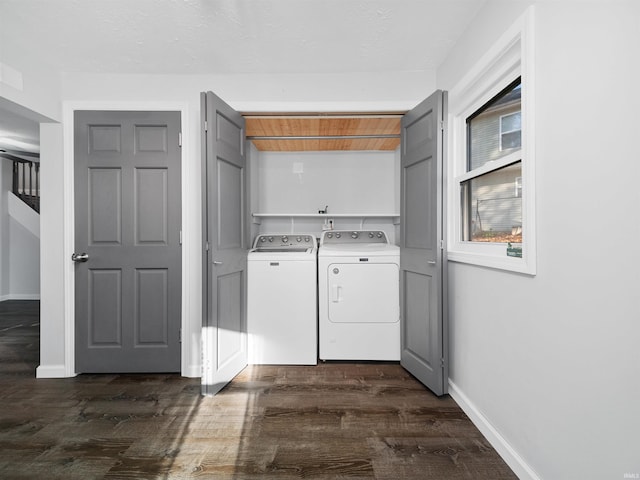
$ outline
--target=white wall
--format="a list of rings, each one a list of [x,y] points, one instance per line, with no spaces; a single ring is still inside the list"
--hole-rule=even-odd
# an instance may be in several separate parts
[[[61,124],[41,124],[40,131],[41,165],[40,173],[41,213],[40,221],[41,281],[40,291],[41,295],[40,332],[40,364],[36,370],[37,377],[60,377],[69,376],[71,372],[67,367],[68,357],[65,346],[72,349],[74,345],[65,345],[65,316],[66,312],[64,274],[65,263],[64,252],[64,211],[63,207],[65,192],[63,161],[63,128]],[[66,269],[72,268],[69,264]]]
[[[10,39],[2,35],[2,47],[0,51],[0,68],[3,74],[0,79],[0,97],[8,100],[30,111],[30,119],[46,121],[50,119],[59,120],[61,112],[60,107],[60,75],[48,66],[46,58],[41,56],[36,52],[28,52],[23,49],[17,39]]]
[[[259,159],[259,181],[260,189],[259,206],[262,211],[272,213],[314,213],[328,205],[328,213],[351,213],[356,212],[375,213],[392,213],[396,203],[395,172],[395,156],[393,151],[388,152],[333,151],[329,152],[261,152]],[[303,170],[303,174],[293,173],[294,164]]]
[[[8,198],[9,214],[9,255],[10,299],[36,300],[40,298],[40,239],[39,224],[40,216],[11,192],[2,192]]]
[[[397,214],[396,206],[399,198],[399,187],[396,183],[396,156],[394,151],[371,152],[367,151],[322,151],[318,152],[260,152],[258,162],[259,199],[257,208],[260,213],[316,213],[328,206],[328,214],[347,214],[362,213]],[[324,220],[295,219],[293,231],[320,235]],[[290,219],[267,219],[262,219],[261,232],[290,232]],[[390,236],[390,240],[394,241],[394,219],[366,219],[363,228],[384,229]],[[360,218],[333,218],[334,229],[349,229],[360,228]],[[293,166],[304,169],[302,174],[293,173]]]
[[[16,299],[39,299],[40,275],[40,243],[39,238],[34,235],[19,222],[12,218],[10,220],[10,248],[11,252],[10,265],[10,282],[11,298]]]
[[[450,378],[467,408],[511,448],[510,459],[523,462],[514,466],[522,478],[575,479],[624,478],[625,473],[640,474],[640,417],[637,404],[640,397],[640,303],[637,299],[640,282],[640,251],[633,246],[640,233],[637,146],[637,112],[640,107],[638,49],[640,42],[640,6],[637,2],[599,1],[542,1],[536,2],[536,93],[537,275],[533,277],[451,262],[449,269],[451,361]],[[530,2],[489,1],[437,74],[439,88],[450,89]]]

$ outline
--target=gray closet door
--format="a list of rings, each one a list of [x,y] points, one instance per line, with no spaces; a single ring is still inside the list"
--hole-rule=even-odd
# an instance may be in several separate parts
[[[181,176],[179,134],[181,126],[181,112],[158,112],[76,111],[75,116],[75,253],[88,255],[88,260],[75,262],[75,369],[77,373],[100,372],[179,372],[181,365],[180,329],[181,325]]]
[[[203,261],[203,363],[202,392],[206,395],[214,395],[220,390],[247,365],[246,302],[246,275],[248,242],[246,227],[246,178],[245,125],[244,118],[211,92],[201,94],[203,157]]]
[[[401,364],[437,395],[446,394],[448,374],[445,289],[444,218],[443,150],[444,138],[444,92],[437,91],[403,117],[401,135],[401,280],[400,293],[401,315]]]

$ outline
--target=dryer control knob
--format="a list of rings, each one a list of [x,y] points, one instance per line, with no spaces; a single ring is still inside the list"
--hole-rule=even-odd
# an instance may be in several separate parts
[[[302,238],[300,237],[298,237],[296,238],[297,242],[301,242],[302,240]]]
[[[304,238],[305,242],[308,242],[306,243],[310,242],[310,238],[308,236]]]
[[[271,236],[268,238],[269,242],[273,242],[273,237]]]
[[[283,243],[287,243],[289,239],[288,238],[287,236],[283,236],[281,240],[282,240]]]
[[[341,233],[337,233],[335,234],[336,238],[341,238]]]
[[[378,232],[377,236],[378,238],[382,238],[383,235],[382,232]]]
[[[374,238],[374,234],[373,232],[369,232],[369,238]]]
[[[267,240],[267,238],[265,237],[261,237],[260,241],[262,242],[266,242]]]
[[[333,234],[332,233],[328,233],[327,236],[328,238],[332,238],[333,236]]]
[[[351,238],[356,239],[359,237],[359,233],[358,232],[354,232],[351,234]]]

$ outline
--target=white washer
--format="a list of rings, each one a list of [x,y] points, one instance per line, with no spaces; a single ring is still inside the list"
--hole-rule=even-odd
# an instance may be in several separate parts
[[[384,231],[355,231],[327,231],[322,234],[318,256],[319,344],[319,359],[324,360],[377,360],[400,361],[399,280],[399,247],[390,244]]]
[[[253,364],[317,365],[317,243],[314,235],[304,234],[261,234],[255,238],[253,249],[248,252],[247,324],[248,340],[248,363]]]

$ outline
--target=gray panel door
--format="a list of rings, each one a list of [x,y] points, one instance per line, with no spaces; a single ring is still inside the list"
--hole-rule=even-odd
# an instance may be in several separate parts
[[[401,335],[401,364],[438,396],[447,392],[448,362],[445,302],[445,288],[446,256],[444,252],[444,186],[443,181],[444,105],[445,93],[437,91],[403,117],[401,135],[401,269],[400,275]]]
[[[246,222],[247,216],[245,134],[244,118],[211,92],[201,93],[201,109],[203,120],[202,138],[203,142],[203,261],[203,361],[202,392],[206,395],[214,395],[219,391],[248,364],[246,324],[246,280],[248,244]]]
[[[75,262],[75,369],[77,373],[102,372],[179,372],[181,365],[180,329],[181,325],[181,176],[179,134],[181,126],[181,112],[156,112],[76,111],[75,116],[75,253],[88,255],[88,260]]]

